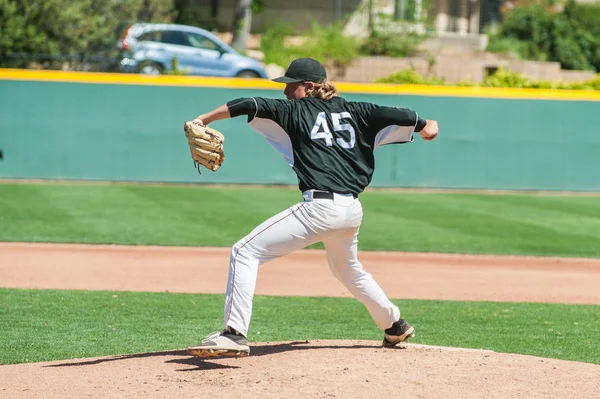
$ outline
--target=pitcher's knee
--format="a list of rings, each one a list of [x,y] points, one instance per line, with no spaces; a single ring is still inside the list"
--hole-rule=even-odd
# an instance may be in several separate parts
[[[245,247],[246,243],[244,240],[240,240],[233,245],[230,252],[230,259],[234,260],[240,256],[244,256],[242,255],[247,251]]]
[[[248,259],[257,259],[261,258],[261,251],[257,249],[253,244],[243,239],[234,244],[231,249],[230,254],[231,259],[240,258],[240,257]]]
[[[243,246],[243,242],[241,240],[237,242],[231,247],[230,255],[232,256],[235,256]]]

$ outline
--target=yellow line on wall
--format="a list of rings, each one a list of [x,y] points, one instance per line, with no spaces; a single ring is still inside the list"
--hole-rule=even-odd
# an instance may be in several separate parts
[[[511,99],[565,100],[594,101],[600,101],[600,91],[570,90],[530,89],[508,88],[474,87],[440,86],[420,85],[369,84],[368,84],[336,84],[340,92],[380,94],[388,94],[445,97],[463,97],[486,98]]]
[[[133,74],[76,72],[41,70],[7,69],[0,69],[0,80],[50,81],[55,82],[106,84],[171,86],[214,87],[218,88],[283,90],[283,85],[263,79],[222,78],[212,77],[180,76],[163,75],[159,76],[152,76]],[[430,96],[441,97],[463,97],[517,99],[568,100],[591,101],[600,101],[600,91],[566,90],[532,89],[502,88],[408,85],[357,83],[336,83],[338,90],[343,93]]]
[[[153,76],[133,74],[83,72],[74,72],[42,70],[0,69],[0,80],[12,80],[45,81],[101,84],[147,85],[168,86],[188,86],[211,87],[242,88],[254,88],[281,89],[282,85],[267,80],[261,79],[219,78],[163,75],[157,76]]]

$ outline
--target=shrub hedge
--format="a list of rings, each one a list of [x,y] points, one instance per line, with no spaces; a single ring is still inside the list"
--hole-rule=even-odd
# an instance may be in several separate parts
[[[507,70],[503,68],[499,68],[495,73],[485,78],[484,82],[480,84],[466,81],[454,85],[459,86],[499,87],[510,88],[556,89],[562,90],[600,90],[600,73],[593,79],[582,82],[555,82],[529,79],[523,75]],[[409,84],[436,85],[444,85],[444,80],[437,77],[423,77],[416,72],[412,66],[408,68],[398,71],[389,76],[377,80],[376,83]]]

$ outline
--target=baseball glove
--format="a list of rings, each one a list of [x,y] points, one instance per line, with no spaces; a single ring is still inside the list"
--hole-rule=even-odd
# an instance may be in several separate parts
[[[194,164],[200,174],[200,166],[203,166],[212,171],[217,171],[225,159],[223,149],[224,138],[223,134],[216,130],[207,126],[202,126],[196,123],[189,122],[185,122],[184,127],[185,134],[187,138]]]

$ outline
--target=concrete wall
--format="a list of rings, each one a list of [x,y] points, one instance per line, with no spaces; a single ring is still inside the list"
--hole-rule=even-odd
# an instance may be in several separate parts
[[[220,183],[297,184],[295,175],[280,156],[240,118],[216,122],[213,126],[226,133],[225,152],[227,160],[217,173],[205,171],[200,177],[193,166],[182,127],[183,122],[236,97],[255,96],[282,98],[280,87],[259,81],[254,88],[251,82],[242,80],[196,79],[181,77],[143,78],[106,74],[87,82],[36,81],[2,78],[0,73],[0,150],[4,152],[0,165],[0,178],[78,179],[91,180]],[[342,93],[348,100],[375,102],[384,105],[412,108],[425,118],[438,120],[441,128],[439,139],[425,143],[418,136],[413,144],[384,146],[376,151],[377,167],[373,182],[374,187],[404,187],[600,191],[600,137],[595,119],[600,100],[552,100],[473,97],[473,93],[459,88],[443,91],[425,87],[410,94],[398,94],[399,87],[389,86],[341,86]],[[56,79],[93,75],[55,73]],[[145,85],[131,85],[127,79],[135,79]],[[503,97],[507,91],[486,91]],[[101,82],[112,78],[110,85]]]
[[[332,76],[338,81],[361,82],[373,82],[378,79],[391,75],[395,71],[405,69],[411,66],[421,75],[426,76],[433,74],[444,79],[446,83],[457,83],[463,81],[468,81],[480,84],[484,79],[488,68],[496,68],[502,66],[512,71],[520,73],[534,80],[557,81],[582,81],[593,79],[596,74],[590,71],[572,71],[560,70],[560,63],[547,62],[503,60],[491,54],[487,54],[476,57],[469,57],[437,55],[433,57],[434,62],[430,63],[425,57],[418,57],[396,58],[390,57],[360,57],[347,69],[344,75]]]

